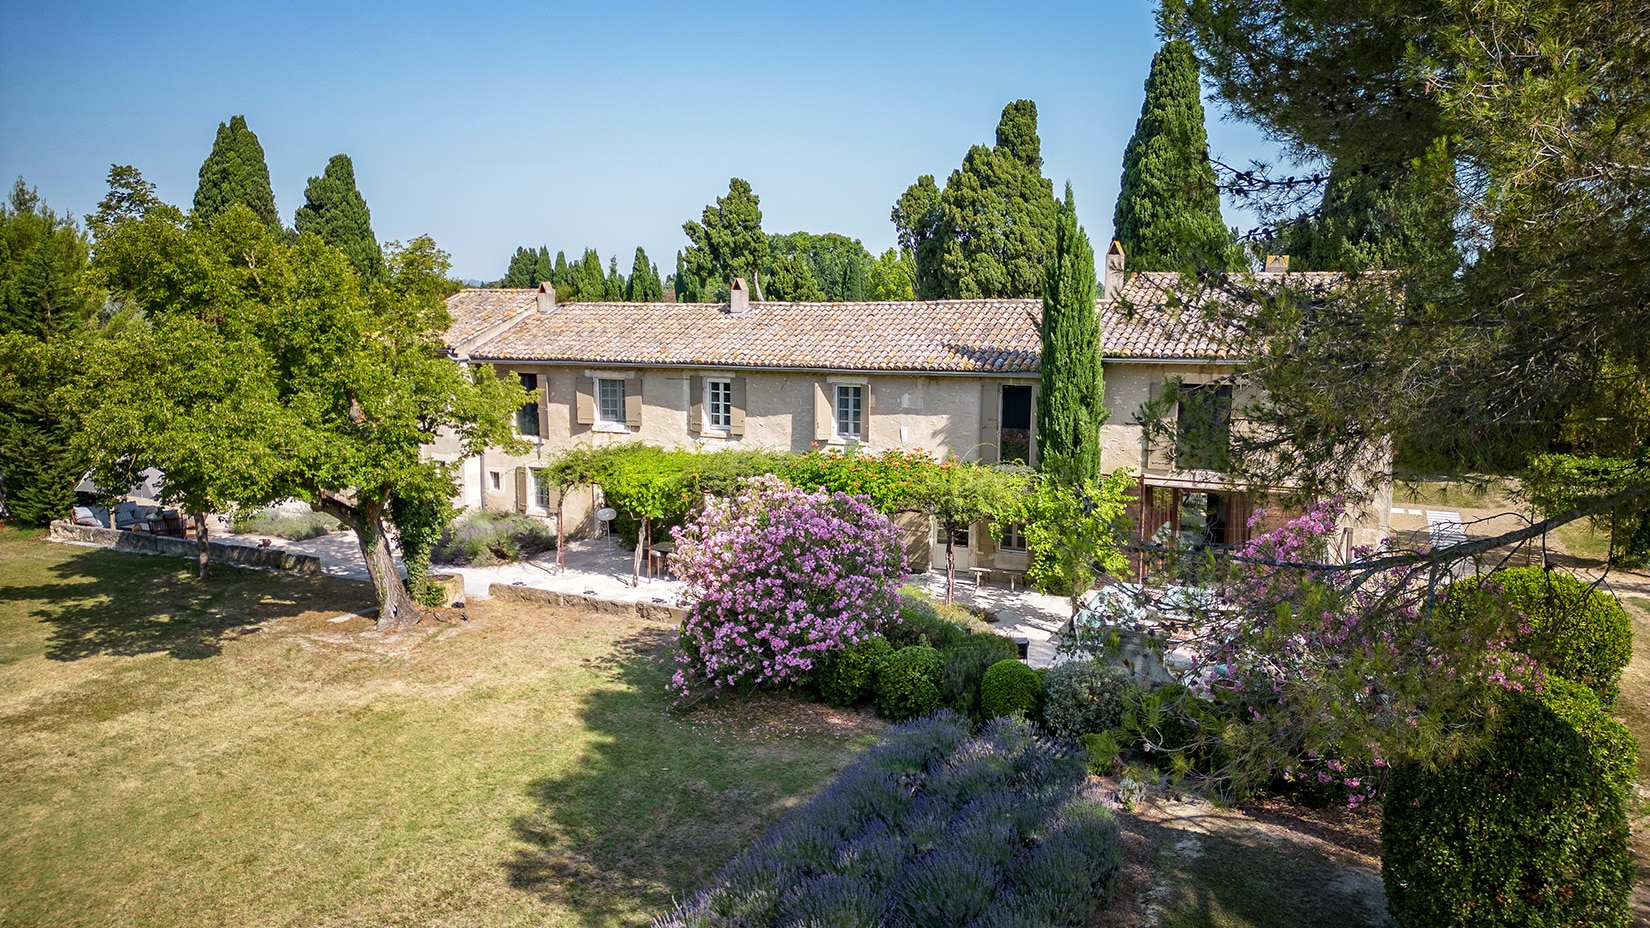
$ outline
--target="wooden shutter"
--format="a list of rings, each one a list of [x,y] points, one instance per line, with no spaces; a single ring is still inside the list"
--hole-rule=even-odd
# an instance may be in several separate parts
[[[832,386],[824,381],[817,381],[815,385],[815,440],[819,442],[828,442],[834,434]]]
[[[705,377],[698,375],[692,375],[689,380],[690,397],[688,406],[689,412],[688,431],[693,434],[701,433],[704,413]]]
[[[731,381],[730,434],[734,436],[743,436],[745,432],[747,389],[746,377],[741,376],[734,376]]]
[[[516,511],[523,513],[527,512],[531,498],[531,479],[528,468],[524,467],[516,467]]]
[[[1001,459],[1000,445],[1001,435],[1000,421],[1001,403],[1001,383],[987,380],[981,383],[980,428],[978,452],[978,459],[985,463],[995,463]]]
[[[624,381],[625,395],[624,399],[625,421],[627,428],[640,428],[642,419],[643,393],[643,378],[638,375]]]
[[[575,424],[587,426],[595,424],[595,382],[591,377],[581,375],[577,377],[575,404]]]
[[[970,540],[973,550],[974,566],[987,567],[994,567],[994,560],[997,548],[996,543],[989,530],[989,524],[982,522],[971,525]]]

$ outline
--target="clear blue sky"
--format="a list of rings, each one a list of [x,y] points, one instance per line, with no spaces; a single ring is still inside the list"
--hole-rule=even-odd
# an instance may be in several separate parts
[[[56,210],[82,216],[96,205],[110,163],[135,164],[173,203],[188,206],[218,123],[243,113],[266,150],[278,208],[289,224],[306,182],[335,152],[350,154],[379,239],[429,234],[452,254],[457,277],[496,279],[519,244],[617,254],[625,271],[639,243],[667,274],[685,240],[680,228],[739,175],[761,196],[766,231],[843,232],[877,252],[893,244],[890,204],[919,174],[932,173],[942,182],[973,143],[990,143],[1002,105],[1020,97],[1037,101],[1046,172],[1057,187],[1073,182],[1081,218],[1097,242],[1108,234],[1124,146],[1133,130],[1156,37],[1149,2],[725,3],[236,3],[13,3],[0,10],[0,179],[25,178]],[[1274,151],[1253,130],[1210,109],[1209,128],[1215,154],[1238,162]],[[1248,224],[1228,206],[1228,224]]]

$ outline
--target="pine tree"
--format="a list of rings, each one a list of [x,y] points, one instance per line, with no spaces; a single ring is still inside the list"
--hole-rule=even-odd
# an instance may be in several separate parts
[[[1036,413],[1036,431],[1041,468],[1067,482],[1079,484],[1100,476],[1099,428],[1106,420],[1100,346],[1099,316],[1095,301],[1096,279],[1094,253],[1084,229],[1078,224],[1072,193],[1068,183],[1063,204],[1058,204],[1053,253],[1046,269],[1041,328],[1041,391]]]
[[[973,146],[941,191],[936,190],[932,177],[924,175],[898,200],[892,213],[902,245],[916,256],[918,295],[924,298],[1032,297],[1041,291],[1044,266],[1052,247],[1055,205],[1050,182],[1041,175],[1042,161],[1036,127],[1037,111],[1033,101],[1019,100],[1005,106],[997,130],[995,147]]]
[[[618,268],[616,255],[610,258],[609,271],[604,285],[603,298],[606,302],[619,302],[625,300],[625,280]]]
[[[247,126],[244,116],[235,115],[228,124],[220,123],[212,150],[200,168],[199,183],[194,200],[194,212],[200,218],[209,219],[236,203],[245,204],[269,229],[279,230],[280,224],[263,150],[256,136]]]
[[[28,524],[43,524],[68,514],[75,501],[74,487],[89,464],[70,447],[76,420],[54,395],[79,372],[78,349],[95,306],[85,285],[89,251],[86,241],[69,220],[56,215],[40,201],[38,195],[19,179],[7,203],[0,204],[0,497],[10,518]]]
[[[1227,270],[1235,265],[1237,254],[1221,215],[1215,176],[1208,157],[1208,145],[1197,63],[1189,42],[1172,39],[1155,54],[1145,86],[1145,101],[1133,136],[1125,150],[1121,187],[1114,216],[1115,236],[1122,244],[1132,270],[1178,270],[1206,266]]]
[[[759,198],[746,181],[732,177],[729,184],[729,192],[703,211],[702,222],[688,221],[683,228],[691,243],[683,254],[687,269],[700,285],[702,298],[712,299],[717,291],[726,289],[733,278],[743,278],[754,286],[769,260],[767,237],[762,230]]]
[[[309,178],[305,193],[306,203],[296,211],[294,227],[299,234],[314,232],[324,241],[344,252],[364,284],[379,279],[383,272],[383,258],[380,246],[372,230],[369,209],[356,184],[352,162],[346,154],[337,154],[329,160],[322,176]]]
[[[660,280],[657,267],[650,263],[643,248],[638,247],[635,254],[632,271],[626,285],[625,299],[632,302],[660,302],[663,298],[663,286]]]

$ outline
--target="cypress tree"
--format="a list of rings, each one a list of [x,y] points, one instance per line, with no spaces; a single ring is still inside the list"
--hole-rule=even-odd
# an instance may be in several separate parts
[[[1099,316],[1095,304],[1096,277],[1094,254],[1086,233],[1078,223],[1071,188],[1067,185],[1064,204],[1057,204],[1053,252],[1046,267],[1041,328],[1041,391],[1035,418],[1041,468],[1075,485],[1100,476],[1099,429],[1106,419],[1100,348]]]
[[[619,302],[625,300],[625,279],[618,269],[616,255],[610,258],[609,270],[604,286],[603,299],[608,302]]]
[[[1461,266],[1454,223],[1459,204],[1454,185],[1454,164],[1447,141],[1440,139],[1397,171],[1381,171],[1367,165],[1332,165],[1321,206],[1314,214],[1289,224],[1283,232],[1292,267],[1301,270],[1360,271],[1380,269],[1418,272],[1447,280]]]
[[[305,191],[306,203],[295,213],[295,228],[298,233],[314,232],[325,242],[345,252],[364,284],[379,279],[383,272],[383,255],[370,224],[370,211],[356,184],[352,162],[346,154],[337,154],[329,160],[322,176],[309,178]]]
[[[1179,270],[1204,265],[1224,270],[1235,266],[1237,254],[1221,215],[1215,176],[1210,162],[1197,63],[1189,42],[1172,39],[1155,54],[1145,86],[1145,99],[1136,129],[1125,151],[1121,187],[1114,217],[1115,237],[1123,244],[1131,270]]]
[[[633,302],[660,302],[663,298],[663,286],[660,280],[657,267],[650,263],[643,248],[638,247],[635,254],[632,271],[626,285],[626,300]]]
[[[525,247],[518,247],[510,260],[506,273],[498,282],[497,286],[507,288],[524,288],[536,286],[535,271],[539,256],[537,252]]]
[[[569,270],[570,285],[573,291],[568,301],[591,302],[599,302],[604,299],[606,288],[606,276],[601,266],[599,255],[595,250],[587,248],[579,261],[570,265]]]
[[[549,278],[558,295],[558,299],[570,301],[577,291],[572,278],[572,272],[563,251],[558,250],[553,263],[549,265],[550,269],[550,274]],[[547,254],[547,248],[541,249]]]
[[[236,115],[226,124],[220,123],[212,150],[200,168],[199,183],[194,200],[194,213],[204,219],[209,219],[236,203],[245,204],[269,228],[279,231],[280,225],[263,150],[256,136],[247,126],[244,116]]]

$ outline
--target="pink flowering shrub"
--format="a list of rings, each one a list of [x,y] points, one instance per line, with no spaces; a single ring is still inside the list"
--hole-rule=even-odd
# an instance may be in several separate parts
[[[688,602],[677,650],[677,669],[670,684],[679,702],[732,689],[794,684],[805,681],[823,655],[880,634],[898,618],[899,593],[907,568],[901,531],[863,498],[836,492],[798,490],[773,475],[746,479],[733,498],[707,499],[704,511],[675,531],[674,571],[686,581]]]

